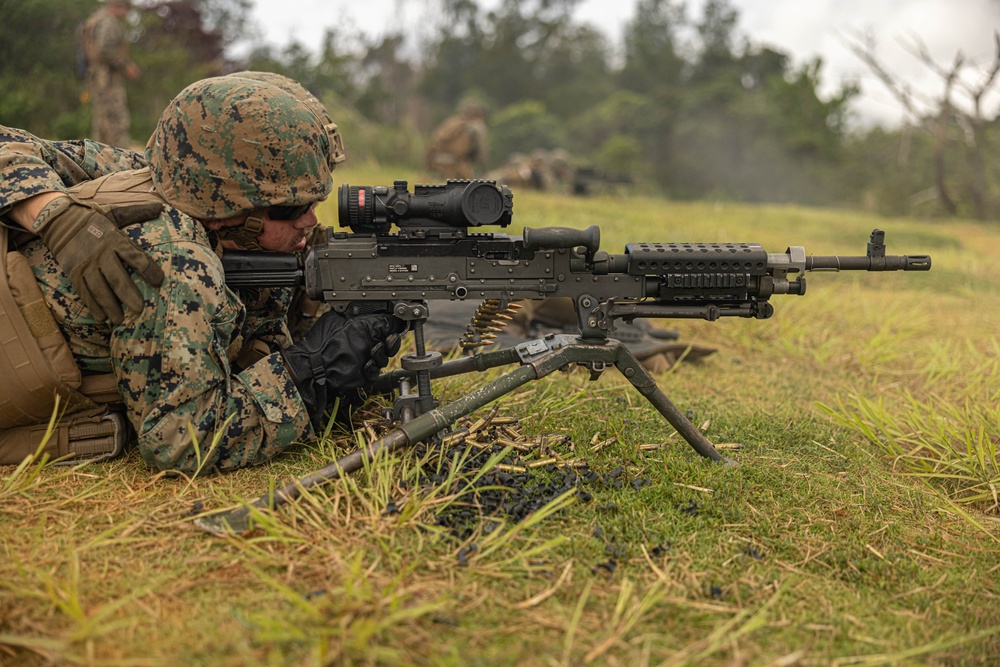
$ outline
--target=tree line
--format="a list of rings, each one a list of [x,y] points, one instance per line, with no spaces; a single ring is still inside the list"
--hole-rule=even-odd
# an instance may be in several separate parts
[[[130,24],[133,56],[145,74],[128,88],[135,140],[149,136],[160,112],[172,96],[194,79],[244,69],[276,70],[301,82],[328,105],[344,133],[352,159],[416,167],[432,128],[466,98],[477,99],[488,107],[492,162],[501,163],[510,153],[564,147],[578,162],[632,175],[638,188],[680,199],[715,199],[857,207],[887,215],[968,216],[995,220],[1000,213],[996,110],[985,108],[1000,69],[1000,40],[993,63],[976,63],[958,54],[951,65],[937,65],[915,41],[913,54],[942,76],[942,93],[931,106],[918,107],[904,81],[896,80],[880,62],[871,35],[849,45],[911,114],[903,128],[859,130],[850,123],[850,103],[860,92],[855,84],[845,84],[834,95],[820,95],[821,59],[795,65],[789,53],[758,43],[740,30],[738,10],[727,0],[706,0],[699,15],[691,15],[680,0],[639,0],[617,50],[600,31],[573,19],[578,0],[503,0],[488,10],[475,0],[434,0],[418,34],[391,30],[377,37],[332,24],[317,50],[294,40],[280,48],[266,45],[254,33],[248,0],[149,0],[137,3]],[[99,4],[93,0],[24,0],[3,3],[5,20],[0,25],[0,121],[47,137],[78,138],[89,133],[89,110],[77,75],[77,28]],[[976,104],[961,104],[963,94]]]

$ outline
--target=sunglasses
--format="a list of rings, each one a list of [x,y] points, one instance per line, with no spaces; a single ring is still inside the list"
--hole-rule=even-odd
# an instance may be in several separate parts
[[[286,221],[295,220],[304,215],[312,208],[315,202],[305,204],[284,206],[271,206],[268,210],[268,216],[271,220]]]

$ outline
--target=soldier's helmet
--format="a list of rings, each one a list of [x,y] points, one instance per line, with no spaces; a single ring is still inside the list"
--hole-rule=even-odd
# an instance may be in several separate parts
[[[255,71],[239,71],[225,76],[260,81],[271,84],[285,91],[304,103],[312,109],[325,125],[332,124],[336,128],[332,118],[323,103],[299,83],[292,79],[283,75],[271,72]],[[342,145],[338,145],[339,153],[333,157],[338,164],[345,159]]]
[[[478,100],[473,98],[469,98],[461,102],[458,109],[460,115],[465,118],[485,118],[486,114],[486,108],[484,104]]]
[[[561,148],[551,149],[549,156],[549,162],[550,166],[558,179],[567,178],[572,172],[572,159],[568,151]]]
[[[276,205],[301,205],[321,199],[332,191],[332,171],[343,158],[343,147],[328,114],[311,94],[308,99],[272,82],[237,76],[224,76],[201,80],[185,88],[167,105],[145,149],[155,187],[170,204],[196,218],[206,220],[221,219]]]

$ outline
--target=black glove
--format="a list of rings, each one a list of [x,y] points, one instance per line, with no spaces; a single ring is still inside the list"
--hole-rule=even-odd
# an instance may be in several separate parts
[[[129,266],[151,285],[159,287],[165,278],[162,269],[143,251],[136,246],[119,228],[158,217],[162,210],[162,203],[128,205],[110,209],[98,206],[89,206],[67,196],[54,199],[39,214],[32,226],[66,273],[79,296],[99,322],[109,318],[116,326],[124,320],[123,305],[136,313],[143,308],[143,300],[125,265]]]
[[[301,340],[281,352],[300,395],[310,414],[314,428],[318,431],[324,414],[338,397],[348,400],[362,390],[372,385],[389,359],[399,351],[400,336],[407,328],[407,323],[392,315],[383,314],[348,317],[331,310],[322,315]]]
[[[349,424],[351,413],[366,402],[373,384],[387,364],[389,360],[399,352],[402,335],[393,333],[383,342],[377,343],[372,349],[372,359],[366,363],[363,372],[367,381],[363,387],[342,392],[337,392],[335,397],[340,399],[337,411],[332,416],[338,423]],[[331,400],[329,408],[333,408],[333,400]]]

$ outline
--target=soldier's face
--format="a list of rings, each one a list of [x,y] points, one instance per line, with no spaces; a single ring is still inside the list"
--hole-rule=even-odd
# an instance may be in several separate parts
[[[273,220],[266,212],[262,217],[264,224],[263,232],[259,238],[259,243],[264,250],[283,252],[295,252],[303,250],[306,245],[306,237],[310,229],[319,223],[314,208],[310,207],[303,215],[291,220]]]

